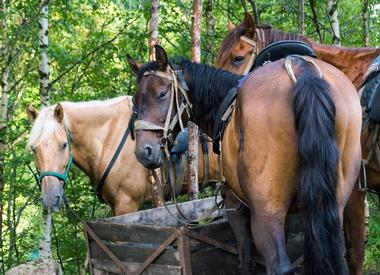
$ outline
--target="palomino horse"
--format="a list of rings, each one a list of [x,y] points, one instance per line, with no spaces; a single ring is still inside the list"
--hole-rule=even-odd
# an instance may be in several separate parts
[[[28,144],[33,149],[37,168],[42,172],[48,171],[53,173],[40,179],[42,184],[42,201],[45,206],[53,210],[59,209],[62,203],[63,189],[63,176],[68,174],[71,153],[73,161],[90,179],[95,190],[99,190],[99,183],[116,150],[120,141],[125,133],[132,115],[132,104],[130,95],[103,101],[94,101],[74,103],[70,102],[64,102],[42,109],[39,113],[30,105],[27,110],[28,115],[33,124]],[[138,210],[141,203],[151,198],[149,171],[138,162],[134,154],[135,142],[128,136],[112,168],[104,181],[104,188],[99,192],[102,199],[110,205],[115,216],[134,212]],[[215,181],[219,176],[217,160],[216,155],[209,154],[210,161],[209,178]],[[203,181],[203,162],[200,156],[199,161],[199,182]],[[54,176],[54,172],[59,176]]]
[[[269,26],[255,26],[253,19],[249,14],[246,14],[245,19],[241,25],[236,27],[230,23],[229,28],[230,32],[224,40],[219,50],[218,54],[217,63],[219,67],[235,73],[242,74],[249,70],[257,55],[262,49],[275,42],[283,40],[297,40],[305,42],[311,46],[318,59],[322,60],[333,65],[346,74],[357,88],[361,86],[367,70],[371,63],[380,53],[380,48],[348,48],[319,44],[304,36],[280,31],[274,29]],[[355,188],[345,209],[344,228],[345,226],[347,252],[350,274],[363,274],[364,250],[364,199],[365,193]],[[380,192],[380,180],[378,180],[380,172],[380,167],[375,158],[370,158],[367,171],[368,186]],[[370,150],[367,145],[363,142],[362,146],[363,150],[363,158],[367,158]],[[248,255],[250,254],[250,249],[248,243],[242,243],[242,252]],[[368,127],[366,127],[361,138],[364,141],[368,139]]]
[[[359,169],[361,157],[360,139],[361,121],[361,111],[355,88],[346,76],[334,67],[322,61],[311,61],[298,56],[274,62],[257,70],[241,83],[233,111],[224,131],[221,148],[223,173],[232,190],[250,206],[252,236],[258,251],[264,256],[267,274],[293,274],[293,268],[285,250],[284,221],[291,200],[298,191],[302,207],[305,212],[305,249],[304,254],[306,274],[343,274],[346,269],[344,261],[344,244],[341,232],[341,223],[343,219],[343,209],[355,184]],[[130,57],[129,64],[137,75],[138,87],[134,98],[138,113],[136,124],[136,156],[145,167],[154,168],[161,166],[163,161],[162,147],[166,146],[169,133],[167,126],[181,118],[177,111],[189,107],[192,120],[211,137],[214,124],[219,122],[217,117],[225,117],[219,106],[229,107],[224,104],[242,77],[204,65],[183,61],[179,64],[168,63],[167,55],[162,47],[156,46],[156,61],[140,66]]]

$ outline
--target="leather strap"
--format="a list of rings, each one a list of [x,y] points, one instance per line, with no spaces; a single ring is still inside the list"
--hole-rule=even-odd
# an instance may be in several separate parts
[[[134,122],[137,116],[137,112],[132,112],[132,115],[128,124],[128,126],[124,133],[122,138],[112,158],[102,176],[95,190],[96,195],[103,201],[104,201],[101,195],[107,178],[113,167],[120,154],[123,147],[127,139],[129,134],[133,132]]]

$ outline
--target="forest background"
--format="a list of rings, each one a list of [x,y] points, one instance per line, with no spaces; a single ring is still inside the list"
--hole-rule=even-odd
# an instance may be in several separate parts
[[[0,273],[2,274],[14,265],[39,258],[38,243],[42,236],[42,207],[39,202],[40,192],[28,167],[34,166],[32,152],[25,146],[31,126],[25,111],[29,102],[39,109],[42,96],[48,96],[50,102],[104,99],[134,93],[135,79],[126,61],[127,53],[142,61],[148,61],[149,20],[151,15],[151,0],[131,0],[127,1],[113,0],[49,0],[25,0],[11,1],[1,0],[0,15],[0,64],[2,76],[2,104],[0,122]],[[307,0],[251,0],[246,3],[247,9],[253,13],[253,3],[257,8],[257,15],[260,23],[266,23],[287,32],[301,32],[317,41],[328,44],[333,42],[332,4],[336,7],[341,46],[358,47],[380,45],[380,0]],[[159,40],[171,56],[191,56],[191,19],[193,4],[191,0],[160,0]],[[244,9],[241,0],[204,0],[202,13],[201,60],[214,65],[216,52],[227,31],[227,24],[229,20],[237,24],[243,19]],[[83,267],[86,249],[81,228],[69,213],[64,210],[53,215],[53,257],[61,262],[65,274],[80,274],[84,272]],[[75,211],[85,220],[112,215],[109,206],[100,203],[93,193],[88,179],[77,167],[70,171],[70,180],[65,192]],[[371,210],[370,235],[366,251],[366,270],[380,273],[380,224],[378,200],[369,195]],[[40,90],[39,63],[43,54],[48,57],[50,73],[49,85],[45,87],[47,94],[43,95]],[[42,27],[41,20],[48,19],[48,47],[42,46],[39,32]],[[3,84],[7,76],[7,85]]]

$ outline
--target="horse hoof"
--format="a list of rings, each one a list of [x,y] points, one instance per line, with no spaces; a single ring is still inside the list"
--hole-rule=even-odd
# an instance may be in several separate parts
[[[283,264],[285,265],[279,265],[276,271],[276,274],[279,275],[293,275],[294,273],[294,269],[292,265],[288,264]]]

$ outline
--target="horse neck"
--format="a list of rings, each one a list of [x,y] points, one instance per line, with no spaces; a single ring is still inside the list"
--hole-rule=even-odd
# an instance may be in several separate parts
[[[72,137],[72,150],[74,162],[85,174],[89,176],[91,180],[97,182],[100,178],[113,153],[111,151],[115,149],[121,137],[130,118],[131,112],[128,97],[120,97],[112,100],[80,103],[62,103],[63,107],[70,122],[70,129]]]
[[[191,63],[189,62],[184,65],[183,73],[190,90],[190,96],[193,106],[194,121],[208,136],[212,136],[212,131],[215,119],[215,116],[224,98],[230,90],[238,85],[238,81],[242,76],[233,74],[229,72],[218,69],[203,64]]]
[[[335,46],[324,45],[316,42],[312,42],[312,46],[316,54],[318,59],[322,60],[336,67],[346,74],[353,83],[356,88],[360,86],[364,79],[365,74],[372,61],[380,54],[380,48],[350,48]]]

